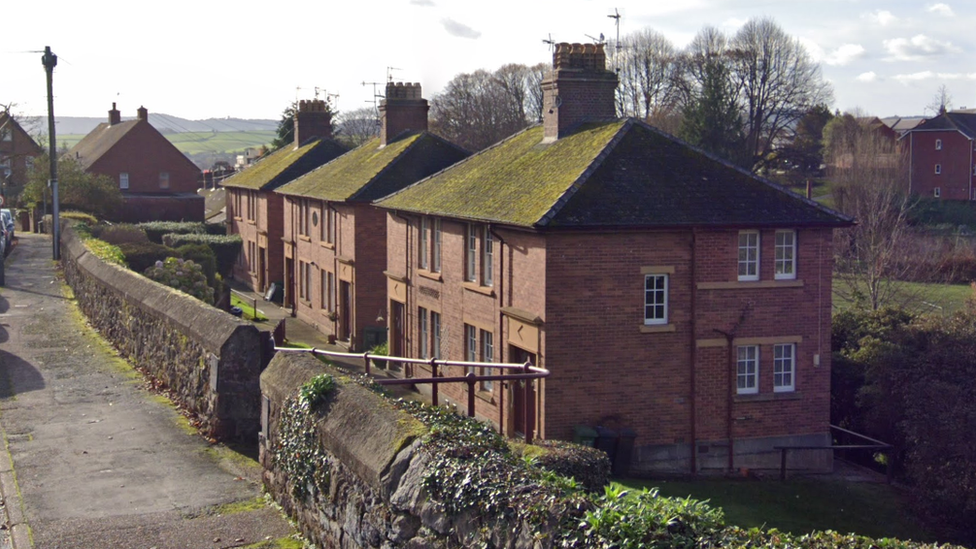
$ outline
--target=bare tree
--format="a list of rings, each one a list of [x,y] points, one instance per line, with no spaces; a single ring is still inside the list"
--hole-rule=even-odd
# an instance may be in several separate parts
[[[823,80],[819,64],[815,63],[798,40],[787,35],[771,18],[757,18],[749,21],[740,29],[731,41],[733,72],[741,85],[741,105],[746,123],[746,141],[754,160],[755,168],[762,169],[770,153],[781,143],[790,141],[797,121],[816,105],[832,102],[831,86]]]
[[[355,147],[361,145],[370,139],[379,135],[380,131],[380,121],[375,108],[371,107],[365,107],[342,113],[339,118],[339,140],[345,142],[348,146]]]
[[[838,234],[836,251],[839,283],[835,289],[838,294],[852,302],[876,310],[899,297],[897,281],[915,279],[914,273],[908,272],[920,262],[909,260],[904,256],[912,235],[908,220],[912,202],[907,192],[908,157],[906,153],[892,137],[861,121],[848,112],[831,120],[824,130],[830,177],[834,183],[834,203],[839,210],[855,218],[857,225]]]
[[[620,82],[617,89],[618,110],[621,114],[646,120],[659,113],[675,111],[679,96],[680,65],[678,53],[671,42],[659,32],[651,29],[643,29],[625,37],[612,54],[612,64],[617,69]]]
[[[543,94],[541,85],[551,71],[551,64],[543,62],[530,67],[526,81],[526,85],[528,93],[527,102],[527,114],[530,122],[541,121],[543,114]]]
[[[432,129],[461,146],[473,151],[480,150],[526,127],[529,123],[526,116],[529,94],[527,90],[528,70],[523,67],[507,65],[495,73],[479,70],[469,74],[465,73],[457,75],[448,83],[443,92],[433,97],[431,104]]]
[[[948,90],[947,86],[943,84],[938,89],[934,95],[930,103],[926,106],[926,110],[929,110],[933,112],[938,116],[947,112],[952,108],[952,97]]]

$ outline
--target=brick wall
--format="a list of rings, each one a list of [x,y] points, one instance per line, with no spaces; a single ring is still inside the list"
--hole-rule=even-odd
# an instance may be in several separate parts
[[[922,197],[931,198],[935,196],[935,188],[939,189],[940,198],[947,200],[969,200],[974,177],[973,176],[973,142],[957,131],[918,131],[911,133],[909,137],[912,157],[911,168],[911,192]],[[941,174],[934,173],[937,163],[941,169]],[[936,149],[936,140],[941,140],[941,149]]]
[[[129,188],[127,192],[131,194],[146,193],[195,193],[199,186],[200,170],[146,121],[140,121],[108,151],[89,167],[87,171],[108,175],[119,185],[119,174],[124,172],[129,174]],[[160,188],[160,172],[169,173],[168,188]]]

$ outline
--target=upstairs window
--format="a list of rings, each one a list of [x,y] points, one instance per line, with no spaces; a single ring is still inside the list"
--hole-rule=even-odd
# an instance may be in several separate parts
[[[299,201],[298,208],[298,234],[304,236],[309,236],[310,220],[310,210],[308,201],[304,199]]]
[[[162,189],[168,189],[170,186],[170,178],[168,172],[163,171],[159,173],[159,187]]]
[[[796,279],[796,235],[795,231],[789,230],[780,230],[775,232],[775,279]]]
[[[441,269],[442,253],[441,255],[442,243],[441,219],[434,219],[433,224],[432,251],[431,271],[440,273]]]
[[[936,175],[940,175],[942,171],[942,169],[941,164],[935,164],[934,168],[934,172]]]
[[[323,240],[328,244],[335,244],[336,222],[336,212],[326,203],[324,207],[325,210],[323,227],[322,227],[324,234]]]
[[[119,189],[129,189],[129,174],[126,172],[121,172],[119,176]]]
[[[738,280],[743,281],[754,281],[759,279],[759,232],[754,230],[748,231],[740,231],[738,237]]]
[[[466,231],[466,245],[465,243],[466,257],[465,280],[472,282],[477,281],[477,271],[476,267],[477,257],[477,231],[474,225],[468,224]]]
[[[486,225],[484,232],[482,255],[482,278],[484,286],[493,286],[493,237],[488,227]]]
[[[247,210],[247,220],[254,221],[256,217],[256,206],[257,196],[256,192],[252,191],[248,191]]]
[[[418,265],[421,270],[429,270],[429,259],[428,261],[430,223],[428,217],[421,217],[420,222],[418,244]]]
[[[935,142],[935,150],[942,150],[942,140],[940,139],[936,139]]]
[[[668,324],[668,288],[669,276],[666,274],[649,274],[645,276],[645,286],[644,295],[645,299],[644,310],[644,324],[649,325]]]

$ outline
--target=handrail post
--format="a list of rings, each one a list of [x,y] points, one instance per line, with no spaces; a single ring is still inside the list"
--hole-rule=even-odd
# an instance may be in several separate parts
[[[473,371],[466,374],[468,389],[468,417],[475,417],[475,390],[476,376]]]
[[[370,377],[371,371],[371,360],[368,352],[365,352],[363,356],[365,365],[365,374]]]
[[[432,402],[433,406],[438,406],[438,382],[436,379],[438,376],[437,364],[435,359],[431,359],[430,365],[431,363],[432,377],[433,379],[431,392],[432,394]]]
[[[523,394],[524,428],[526,444],[531,444],[533,435],[532,431],[532,427],[534,411],[530,408],[531,399],[530,394],[532,387],[532,379],[523,380],[525,384]],[[530,362],[527,360],[523,366],[523,373],[530,374]]]

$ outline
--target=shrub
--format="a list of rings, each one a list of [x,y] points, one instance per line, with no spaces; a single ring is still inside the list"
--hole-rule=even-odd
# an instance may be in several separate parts
[[[148,242],[147,235],[143,230],[132,224],[117,224],[115,225],[99,226],[93,231],[93,235],[102,240],[111,244],[119,245],[125,243],[137,243]]]
[[[124,254],[119,247],[94,238],[84,239],[84,244],[89,251],[97,257],[107,262],[119,265],[124,267],[128,267]]]
[[[216,259],[213,251],[207,244],[186,244],[176,249],[177,257],[181,257],[186,260],[191,260],[201,266],[210,286],[217,290],[216,283]]]
[[[169,257],[178,256],[178,252],[174,250],[161,245],[146,241],[147,242],[128,242],[120,244],[119,248],[124,256],[126,261],[132,270],[141,273],[154,265],[158,261],[162,261]]]
[[[147,269],[144,274],[151,279],[186,293],[208,304],[213,304],[213,289],[207,285],[205,276],[200,266],[191,261],[186,261],[178,258],[170,257],[163,261],[157,261],[155,265]]]
[[[204,227],[206,234],[221,236],[226,236],[228,233],[227,225],[222,223],[205,223]]]
[[[181,222],[159,221],[139,223],[138,227],[145,231],[150,241],[160,244],[164,243],[163,237],[168,234],[205,234],[205,229],[204,224],[200,222]]]
[[[593,491],[601,489],[608,484],[611,466],[607,454],[601,450],[568,442],[556,440],[541,440],[534,443],[546,450],[535,457],[535,464],[540,467],[566,477],[572,478],[582,485],[586,490]]]
[[[168,234],[163,237],[164,244],[173,248],[188,244],[195,244],[202,243],[208,245],[215,253],[217,265],[217,271],[223,276],[229,276],[242,248],[242,238],[238,235],[225,235],[187,234]]]
[[[85,212],[71,211],[63,211],[59,213],[62,220],[69,219],[82,222],[90,226],[94,226],[98,224],[98,219],[94,216]]]

